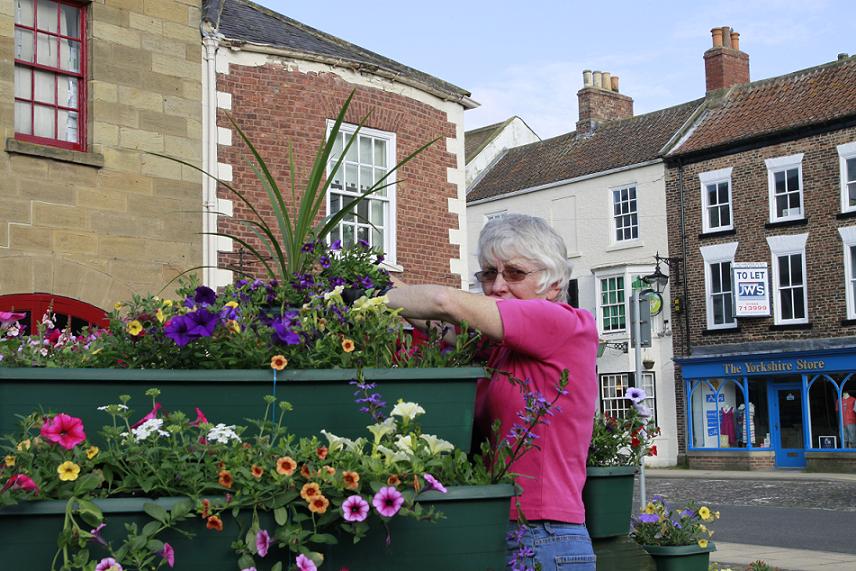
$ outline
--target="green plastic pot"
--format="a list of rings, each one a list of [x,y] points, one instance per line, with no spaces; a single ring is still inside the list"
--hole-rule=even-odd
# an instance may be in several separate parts
[[[40,407],[49,412],[63,412],[82,419],[88,437],[97,443],[99,429],[112,421],[107,414],[97,410],[98,406],[117,402],[120,394],[132,395],[130,405],[138,419],[151,410],[151,399],[143,394],[148,388],[158,387],[162,393],[158,400],[166,411],[180,410],[193,417],[195,407],[199,407],[212,423],[247,425],[247,419],[262,419],[265,410],[264,395],[272,394],[291,403],[295,409],[285,415],[284,424],[297,436],[318,435],[321,429],[343,437],[354,438],[367,435],[366,426],[373,422],[354,401],[355,387],[349,383],[356,378],[356,371],[349,369],[295,370],[278,373],[275,386],[273,370],[167,370],[0,368],[0,434],[16,433],[18,429],[16,415],[25,415]],[[476,382],[485,375],[484,369],[477,367],[461,368],[415,368],[363,369],[363,379],[377,384],[376,390],[388,404],[387,410],[400,399],[417,402],[427,411],[419,420],[424,433],[436,435],[453,443],[458,448],[468,452],[471,444]]]
[[[344,566],[353,571],[486,571],[502,571],[505,566],[505,535],[507,531],[510,500],[515,491],[511,485],[449,487],[447,495],[432,491],[421,494],[420,501],[425,507],[433,505],[447,517],[436,523],[420,522],[407,518],[394,518],[390,521],[387,541],[387,530],[376,524],[367,537],[355,544],[347,540],[328,548],[322,570],[337,571]],[[0,509],[0,559],[3,569],[28,570],[48,570],[56,551],[56,539],[62,528],[66,503],[62,501],[36,501]],[[184,527],[196,534],[190,540],[172,532],[158,537],[174,546],[176,556],[175,571],[236,571],[238,558],[229,546],[242,533],[231,516],[224,518],[224,532],[209,531],[201,518]],[[151,500],[118,498],[95,501],[106,515],[103,536],[115,546],[119,546],[126,523],[136,523],[139,527],[153,520],[143,512],[143,505]],[[267,570],[274,562],[282,560],[284,570],[294,563],[294,554],[276,548],[265,558],[256,560],[260,571]],[[263,513],[259,523],[273,532],[273,521],[269,513]],[[162,498],[155,501],[169,510],[177,498]],[[96,544],[89,547],[91,557],[103,557],[104,553]],[[240,518],[246,531],[252,513],[248,510]],[[344,534],[341,539],[352,539]]]
[[[656,564],[657,571],[708,571],[710,554],[716,548],[712,542],[706,548],[702,548],[697,545],[681,546],[663,546],[643,545],[644,549],[652,556]]]
[[[618,466],[614,467],[587,467],[587,479],[582,493],[586,516],[586,526],[592,538],[603,538],[627,535],[629,531],[633,500],[634,479],[637,467],[633,466]]]

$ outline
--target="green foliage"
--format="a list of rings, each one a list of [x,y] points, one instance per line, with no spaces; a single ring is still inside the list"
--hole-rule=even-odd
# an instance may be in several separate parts
[[[642,415],[635,407],[631,407],[625,417],[621,419],[605,415],[599,412],[595,415],[593,427],[592,440],[587,461],[587,466],[598,467],[621,466],[638,466],[644,457],[650,455],[656,455],[656,447],[653,442],[654,437],[659,434],[660,430],[652,419]]]
[[[660,496],[656,496],[647,505],[641,514],[633,518],[631,535],[640,545],[667,546],[676,546],[697,545],[702,548],[707,548],[713,532],[704,525],[719,518],[719,512],[713,512],[706,506],[699,506],[695,501],[679,506],[671,506]]]

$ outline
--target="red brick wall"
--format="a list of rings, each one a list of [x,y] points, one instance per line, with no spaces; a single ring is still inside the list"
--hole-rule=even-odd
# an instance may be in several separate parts
[[[592,125],[605,121],[628,118],[633,116],[633,99],[624,94],[593,87],[585,87],[578,92],[579,121],[576,126],[577,132],[587,132],[593,130]]]
[[[745,471],[770,470],[775,467],[775,458],[774,453],[760,453],[736,452],[723,454],[713,453],[708,454],[700,453],[693,453],[686,458],[689,469],[700,470],[740,470]]]
[[[842,323],[846,316],[843,250],[837,228],[856,224],[856,220],[836,218],[840,211],[840,168],[836,146],[856,140],[856,128],[850,128],[684,165],[683,176],[687,249],[687,262],[681,277],[687,281],[689,299],[681,299],[683,310],[689,312],[689,333],[684,313],[673,316],[673,342],[675,356],[688,356],[687,341],[694,347],[760,341],[856,336],[856,324]],[[807,233],[806,256],[809,328],[780,329],[773,326],[773,317],[738,319],[738,330],[706,331],[704,266],[699,247],[738,241],[735,262],[770,262],[770,251],[765,237]],[[767,169],[764,160],[804,152],[802,163],[806,225],[764,227],[769,220]],[[732,167],[732,179],[734,234],[702,238],[701,197],[698,173]],[[682,256],[680,194],[677,168],[671,165],[667,169],[666,184],[669,251],[672,256]],[[680,369],[676,367],[676,398],[680,452],[686,451],[686,437],[684,411],[686,406]],[[683,283],[671,293],[683,298]],[[772,303],[777,303],[771,289]]]
[[[457,198],[457,186],[447,182],[447,169],[457,165],[456,156],[446,151],[445,137],[455,137],[455,125],[449,122],[446,113],[407,97],[373,88],[358,87],[345,121],[355,125],[368,114],[365,127],[396,133],[396,161],[400,161],[427,141],[440,137],[436,143],[397,172],[397,263],[405,268],[404,279],[413,283],[426,282],[460,286],[460,278],[450,273],[450,258],[461,258],[460,247],[449,243],[449,228],[459,228],[458,216],[448,212],[448,198]],[[290,194],[289,161],[289,141],[293,148],[296,164],[298,198],[306,184],[315,154],[326,133],[328,119],[334,119],[346,98],[355,87],[333,73],[305,73],[290,70],[280,65],[253,67],[231,64],[229,74],[217,75],[217,90],[232,94],[232,116],[248,136],[267,163],[284,193]],[[245,160],[250,156],[237,133],[233,131],[232,146],[219,146],[219,161],[233,165],[233,185],[248,195],[254,204],[266,203],[266,195]],[[250,218],[249,210],[228,191],[221,188],[218,196],[234,201],[234,218]],[[242,226],[229,218],[220,217],[220,231],[246,236],[250,234]],[[217,125],[226,128],[233,127],[221,109]],[[236,263],[235,254],[221,254],[221,262]],[[263,212],[272,221],[270,209]]]
[[[750,82],[749,61],[749,54],[729,48],[713,48],[704,53],[706,81],[706,88],[708,92],[723,88],[731,87],[736,84],[746,83]]]

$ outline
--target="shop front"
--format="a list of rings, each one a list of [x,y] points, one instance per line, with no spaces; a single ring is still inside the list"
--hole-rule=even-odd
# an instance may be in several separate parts
[[[856,473],[856,347],[839,347],[818,350],[686,357],[675,359],[681,371],[687,408],[685,432],[688,462],[691,468],[752,470],[759,469],[786,468]]]

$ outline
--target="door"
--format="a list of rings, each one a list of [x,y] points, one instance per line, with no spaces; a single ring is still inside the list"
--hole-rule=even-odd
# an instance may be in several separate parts
[[[802,392],[799,384],[789,384],[785,385],[771,385],[770,404],[771,404],[772,442],[775,453],[775,461],[776,467],[787,468],[801,468],[806,467],[804,442]]]

